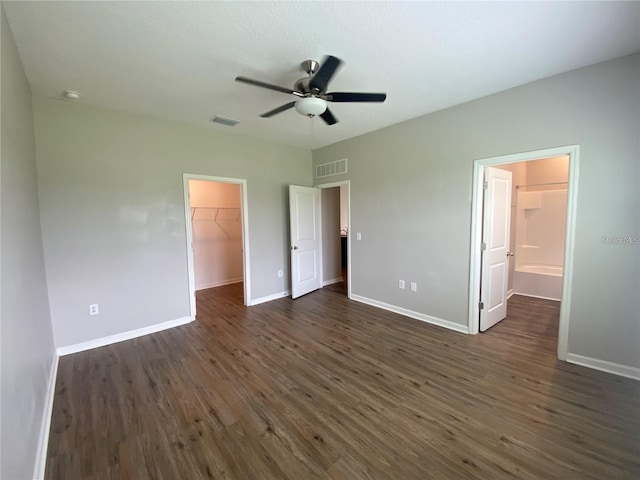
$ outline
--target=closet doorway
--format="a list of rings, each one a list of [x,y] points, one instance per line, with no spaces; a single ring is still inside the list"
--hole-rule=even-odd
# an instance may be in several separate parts
[[[196,291],[236,284],[242,284],[245,306],[249,301],[247,212],[246,203],[246,180],[229,178],[184,174],[186,228],[187,236],[191,314],[195,319],[196,307]]]

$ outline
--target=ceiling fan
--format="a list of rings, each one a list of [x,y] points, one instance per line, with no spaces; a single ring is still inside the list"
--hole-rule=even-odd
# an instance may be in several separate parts
[[[235,77],[236,81],[300,97],[295,101],[286,104],[260,115],[263,119],[270,117],[294,107],[300,114],[311,117],[318,115],[330,126],[338,122],[327,106],[327,102],[384,102],[386,98],[386,93],[335,92],[327,92],[328,84],[336,72],[338,68],[343,62],[336,57],[328,55],[321,66],[316,60],[307,60],[301,63],[301,68],[309,75],[295,82],[293,90],[242,76]]]

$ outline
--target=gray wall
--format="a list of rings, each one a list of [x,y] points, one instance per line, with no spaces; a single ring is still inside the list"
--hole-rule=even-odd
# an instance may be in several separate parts
[[[632,367],[640,367],[640,250],[638,245],[606,245],[602,236],[633,236],[639,233],[640,83],[640,55],[633,55],[552,77],[425,116],[314,151],[314,165],[348,157],[350,173],[315,182],[351,179],[351,223],[353,232],[362,232],[362,240],[352,242],[352,293],[460,324],[467,325],[472,173],[474,159],[572,144],[580,144],[580,162],[573,283],[568,352]],[[398,278],[419,282],[418,295],[397,289]]]
[[[340,202],[341,196],[340,191],[340,187],[326,188],[321,190],[322,200],[322,243],[323,265],[323,282],[333,280],[342,277],[341,266],[341,256],[340,223],[341,218],[340,211]]]
[[[48,386],[51,379],[55,353],[47,293],[38,203],[35,151],[31,93],[2,8],[1,15],[1,137],[0,190],[1,265],[1,419],[1,442],[0,479],[32,479],[37,458],[41,428],[44,421]]]
[[[34,102],[40,197],[45,257],[56,347],[66,346],[189,316],[189,304],[182,172],[247,179],[251,278],[251,296],[255,299],[288,290],[289,277],[277,278],[278,269],[289,270],[287,184],[312,185],[311,156],[309,151],[245,137],[61,100],[36,97]],[[100,315],[89,317],[88,305],[94,303],[100,304]]]

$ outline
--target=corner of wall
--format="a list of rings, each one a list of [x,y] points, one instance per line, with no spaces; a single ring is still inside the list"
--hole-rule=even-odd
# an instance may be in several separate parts
[[[44,478],[47,457],[49,436],[51,424],[54,400],[55,396],[55,390],[59,361],[59,356],[56,354],[52,362],[49,374],[49,378],[46,399],[41,426],[33,477],[35,479],[40,479]]]

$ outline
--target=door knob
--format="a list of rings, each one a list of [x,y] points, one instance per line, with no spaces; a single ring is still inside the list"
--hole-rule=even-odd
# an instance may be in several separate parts
[[[296,250],[299,248],[296,246],[292,246],[291,248],[292,250]]]
[[[514,256],[516,254],[513,252],[507,252],[507,253],[506,255],[510,257]]]

